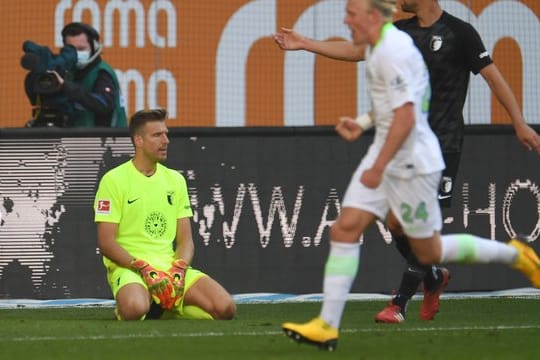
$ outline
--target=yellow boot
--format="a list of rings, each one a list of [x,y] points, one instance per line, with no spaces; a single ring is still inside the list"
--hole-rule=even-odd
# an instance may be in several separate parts
[[[331,351],[335,350],[337,346],[338,335],[338,330],[327,323],[321,318],[318,317],[308,322],[303,324],[287,322],[282,325],[283,330],[287,336],[300,343],[306,343],[318,346],[319,348]]]
[[[530,281],[535,288],[540,288],[540,260],[534,249],[522,241],[515,238],[508,242],[507,244],[517,249],[518,256],[515,262],[512,266],[516,269],[522,272]]]

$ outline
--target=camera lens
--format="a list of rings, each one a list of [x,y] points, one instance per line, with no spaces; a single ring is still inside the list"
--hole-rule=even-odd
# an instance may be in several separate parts
[[[58,80],[54,74],[48,73],[43,73],[37,80],[37,87],[43,92],[49,92],[54,91],[59,88],[59,84]]]

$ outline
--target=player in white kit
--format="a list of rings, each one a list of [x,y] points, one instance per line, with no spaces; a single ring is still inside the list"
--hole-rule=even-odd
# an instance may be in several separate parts
[[[348,141],[357,139],[370,124],[375,126],[375,139],[351,179],[343,201],[343,208],[330,230],[330,251],[325,267],[323,288],[324,298],[320,315],[307,323],[285,323],[281,326],[287,335],[297,341],[313,344],[328,350],[336,349],[341,318],[350,289],[358,270],[360,250],[359,239],[369,225],[377,219],[384,220],[390,212],[397,218],[409,240],[411,250],[422,264],[435,264],[451,262],[474,263],[502,262],[523,272],[535,287],[540,287],[540,260],[532,248],[517,239],[504,243],[467,234],[440,235],[442,220],[438,198],[438,189],[444,164],[439,144],[427,121],[430,96],[429,75],[422,57],[409,35],[399,30],[391,23],[396,0],[347,0],[345,21],[356,44],[367,43],[366,56],[366,70],[373,111],[355,119],[344,117],[336,127],[338,134]]]

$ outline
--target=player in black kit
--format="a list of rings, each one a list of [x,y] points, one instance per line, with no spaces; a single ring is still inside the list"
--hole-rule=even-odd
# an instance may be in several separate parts
[[[525,147],[540,154],[540,137],[524,120],[514,95],[488,53],[478,33],[470,24],[459,19],[442,10],[437,0],[401,0],[401,7],[404,12],[415,14],[413,17],[395,22],[396,27],[408,33],[422,54],[429,71],[432,93],[428,120],[440,143],[446,165],[440,185],[439,196],[441,207],[450,207],[454,182],[459,164],[464,134],[463,108],[465,101],[471,72],[482,75],[499,101],[510,116],[518,138]],[[450,275],[446,268],[420,264],[411,252],[407,239],[401,231],[396,220],[391,216],[387,223],[399,252],[408,260],[398,292],[385,309],[375,315],[375,321],[387,323],[399,323],[405,320],[406,306],[411,297],[415,294],[420,283],[424,281],[424,298],[419,312],[422,320],[432,320],[439,310],[439,297],[448,283]],[[346,41],[319,41],[305,37],[291,29],[284,28],[274,35],[274,40],[283,50],[305,50],[338,60],[359,61],[364,59],[365,46]]]

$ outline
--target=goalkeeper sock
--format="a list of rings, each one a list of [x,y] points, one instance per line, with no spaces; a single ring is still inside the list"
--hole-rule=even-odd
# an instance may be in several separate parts
[[[334,328],[339,328],[341,318],[350,289],[355,278],[359,267],[360,243],[345,243],[330,241],[330,250],[325,269],[323,285],[323,294],[324,298],[320,315],[320,317]]]
[[[181,319],[198,320],[214,320],[214,318],[207,312],[201,308],[197,306],[193,305],[186,305],[188,306],[177,307],[172,310],[164,312],[161,318],[163,320]]]
[[[442,249],[441,250],[441,262],[476,263],[494,263],[513,264],[517,255],[517,250],[508,244],[493,240],[483,238],[469,234],[453,234],[451,235],[445,235],[441,236]]]
[[[209,313],[205,311],[201,308],[193,305],[183,306],[183,312],[181,318],[185,319],[202,320],[212,320],[214,319]]]

